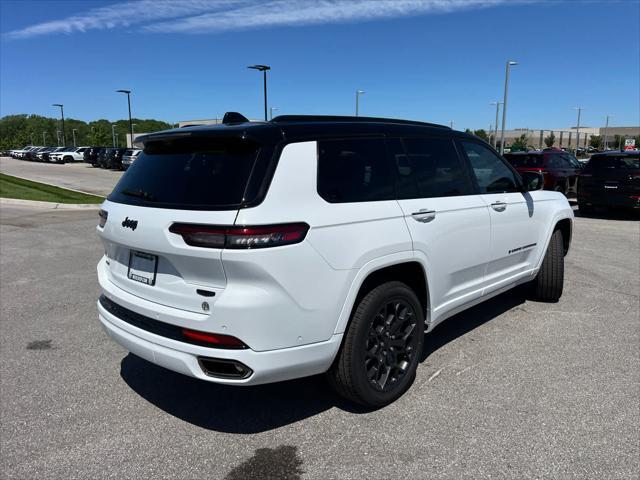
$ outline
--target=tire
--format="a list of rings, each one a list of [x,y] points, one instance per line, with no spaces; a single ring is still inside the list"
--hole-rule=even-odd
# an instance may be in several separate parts
[[[73,161],[73,157],[68,156],[63,158],[61,163],[65,164],[68,163],[72,163]]]
[[[562,297],[564,278],[564,251],[562,234],[560,230],[556,230],[552,235],[540,269],[534,282],[535,295],[538,300],[546,302],[556,302]]]
[[[327,374],[329,383],[338,395],[363,406],[377,408],[390,404],[402,395],[412,384],[422,350],[424,335],[424,317],[421,305],[414,291],[405,284],[398,281],[392,281],[377,286],[365,295],[356,306],[339,352]]]

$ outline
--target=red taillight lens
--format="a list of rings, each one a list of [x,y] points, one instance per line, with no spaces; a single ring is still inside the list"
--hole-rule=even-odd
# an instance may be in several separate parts
[[[249,348],[242,341],[235,337],[227,335],[210,333],[192,330],[183,328],[182,333],[186,339],[197,342],[204,345],[220,348],[240,349]]]
[[[264,226],[249,226],[225,227],[176,223],[170,226],[169,231],[173,233],[181,235],[187,245],[210,248],[249,249],[264,248],[287,245],[298,243],[303,241],[309,229],[309,225],[305,223],[288,224]]]
[[[101,209],[99,212],[99,227],[104,228],[105,225],[107,221],[108,216],[108,212],[104,210]]]

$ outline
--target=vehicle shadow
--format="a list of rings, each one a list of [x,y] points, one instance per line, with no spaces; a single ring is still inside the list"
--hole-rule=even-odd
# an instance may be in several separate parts
[[[153,364],[132,354],[128,354],[121,362],[121,376],[131,389],[147,401],[169,414],[199,427],[227,433],[248,434],[267,431],[299,421],[335,407],[356,414],[373,411],[342,399],[333,393],[321,375],[290,381],[250,387],[236,387],[209,383],[176,373]],[[526,301],[526,291],[519,287],[480,304],[445,321],[426,336],[421,362],[446,344]]]

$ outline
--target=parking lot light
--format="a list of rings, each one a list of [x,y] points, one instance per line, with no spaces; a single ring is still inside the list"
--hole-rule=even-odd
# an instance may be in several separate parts
[[[52,104],[52,106],[57,107],[59,107],[61,111],[62,133],[62,141],[63,145],[66,145],[65,132],[64,119],[64,115],[63,104]]]
[[[607,150],[608,131],[609,121],[610,117],[612,117],[612,115],[606,115],[606,122],[604,132],[604,137],[602,145],[603,150]]]
[[[112,134],[113,146],[115,149],[116,145],[116,137],[115,128],[115,124],[113,124],[111,125],[112,129]]]
[[[267,71],[271,69],[271,67],[267,65],[253,65],[246,68],[252,69],[263,72],[263,78],[264,100],[264,120],[266,121],[268,120],[267,113]]]
[[[75,148],[76,146],[76,133],[77,129],[72,129],[73,145]]]
[[[506,61],[505,80],[504,92],[503,107],[503,112],[501,129],[500,152],[501,156],[504,152],[504,136],[506,121],[507,104],[508,96],[508,87],[509,81],[510,67],[513,66],[518,65],[518,62],[514,61]]]
[[[576,128],[576,148],[575,152],[577,157],[577,155],[579,146],[580,134],[580,126],[581,112],[583,109],[583,107],[574,107],[574,109],[578,111],[577,123]]]
[[[131,92],[132,91],[128,90],[121,89],[116,91],[118,93],[123,93],[127,95],[128,107],[129,122],[130,130],[131,146],[133,143],[133,127],[131,113],[131,107],[130,96]]]
[[[359,96],[365,93],[365,91],[361,90],[356,90],[355,95],[356,96],[355,101],[355,116],[359,116]]]

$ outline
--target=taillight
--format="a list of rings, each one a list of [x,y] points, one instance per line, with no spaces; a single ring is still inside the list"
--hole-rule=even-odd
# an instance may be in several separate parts
[[[237,338],[229,335],[217,334],[192,330],[184,328],[182,330],[183,336],[188,340],[207,346],[215,347],[219,348],[240,349],[248,348],[247,345]]]
[[[99,211],[99,227],[104,228],[105,225],[107,221],[108,216],[108,212],[102,209],[100,210]]]
[[[170,226],[169,231],[176,234],[181,235],[186,244],[193,246],[210,248],[247,249],[264,248],[295,244],[303,241],[309,229],[309,225],[305,223],[286,224],[265,226],[240,226],[226,227],[176,223]]]

